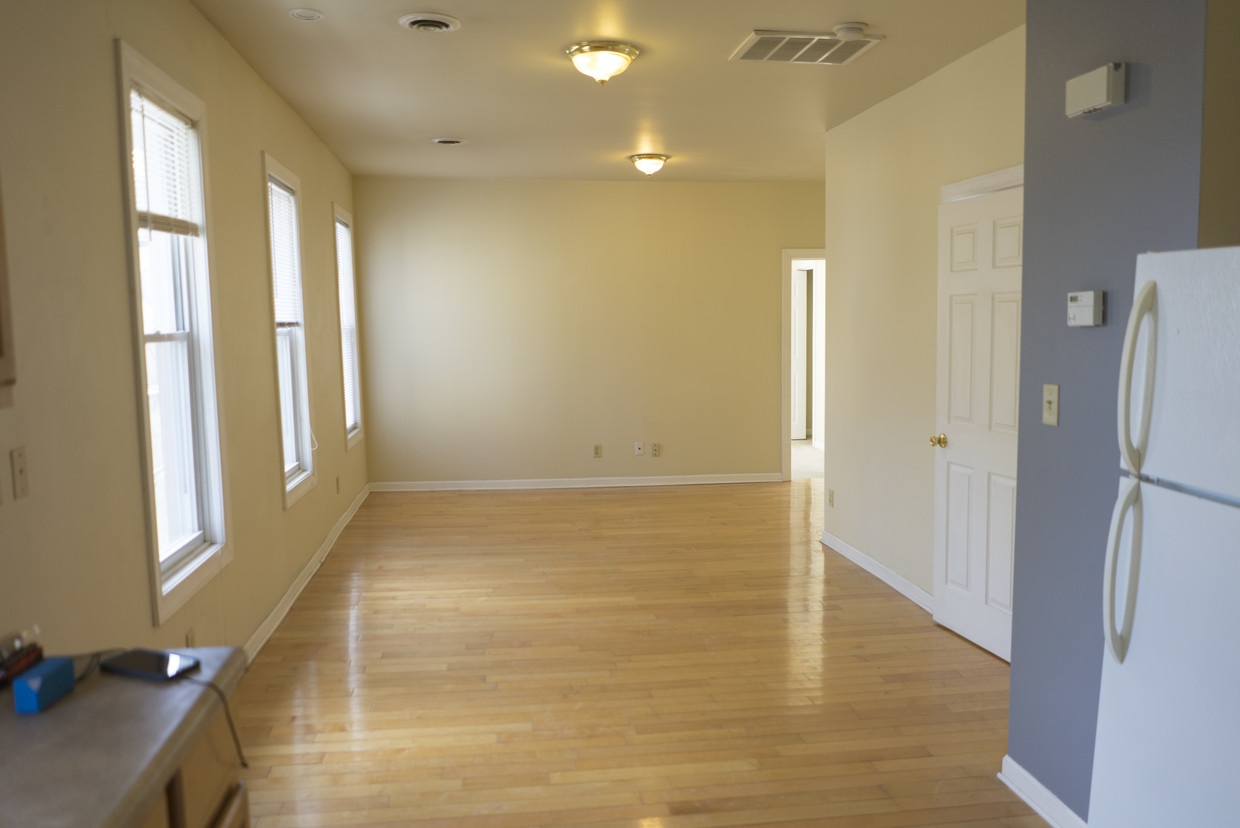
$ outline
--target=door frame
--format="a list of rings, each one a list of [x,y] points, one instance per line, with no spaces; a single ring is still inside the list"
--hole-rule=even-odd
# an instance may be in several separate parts
[[[826,260],[826,249],[783,249],[782,254],[781,287],[781,391],[781,425],[780,429],[781,449],[781,481],[791,481],[791,299],[792,293],[793,261],[806,259]],[[820,376],[825,376],[825,365],[815,365],[815,372]]]

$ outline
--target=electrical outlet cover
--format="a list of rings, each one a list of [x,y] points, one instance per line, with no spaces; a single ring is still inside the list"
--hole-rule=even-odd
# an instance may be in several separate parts
[[[1059,426],[1059,386],[1056,384],[1044,384],[1043,391],[1042,421],[1044,425],[1055,426]]]
[[[29,492],[29,484],[26,457],[26,451],[24,447],[11,449],[11,462],[14,493],[15,499],[27,496]]]

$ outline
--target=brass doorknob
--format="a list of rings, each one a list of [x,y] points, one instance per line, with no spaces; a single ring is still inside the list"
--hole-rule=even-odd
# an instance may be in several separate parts
[[[947,435],[941,432],[938,436],[930,435],[929,441],[931,446],[946,447],[948,442]]]

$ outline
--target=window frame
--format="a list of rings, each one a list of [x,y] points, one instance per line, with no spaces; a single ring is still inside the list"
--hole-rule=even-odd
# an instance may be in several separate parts
[[[284,509],[289,508],[316,486],[315,463],[315,443],[310,408],[308,353],[305,318],[305,288],[300,178],[264,151],[264,196],[266,217],[269,273],[271,285],[276,404],[279,452],[284,494]],[[300,319],[295,323],[283,322],[276,319],[276,299],[275,240],[272,219],[272,184],[289,192],[293,201],[297,287],[297,304]],[[293,414],[297,460],[296,464],[288,464],[284,451],[285,442],[283,389],[280,354],[282,337],[288,337],[290,344],[291,372],[290,381],[294,408]]]
[[[346,443],[346,451],[353,448],[363,438],[363,421],[360,356],[360,329],[357,312],[356,267],[353,218],[351,213],[339,204],[333,202],[333,237],[336,255],[337,296],[340,327],[342,378],[342,396]],[[349,289],[352,294],[353,317],[352,322],[354,360],[352,365],[353,381],[353,405],[356,412],[356,425],[351,428],[348,418],[348,385],[345,380],[350,368],[345,356],[346,321],[344,304],[341,298],[344,290],[340,265],[341,253],[337,228],[341,224],[347,229],[349,240],[348,256],[350,267]]]
[[[116,42],[119,101],[124,156],[122,162],[135,351],[136,399],[140,425],[148,562],[151,586],[153,624],[160,627],[234,558],[228,538],[228,487],[216,365],[218,341],[212,318],[216,303],[216,287],[210,271],[211,212],[207,170],[207,116],[205,104],[119,38]],[[157,520],[157,490],[148,381],[147,347],[148,343],[185,341],[190,391],[192,460],[200,531],[161,562]],[[191,160],[191,182],[198,222],[175,220],[159,222],[152,212],[137,210],[131,94],[135,91],[149,102],[191,125],[196,158]],[[145,333],[139,234],[144,229],[167,233],[189,249],[183,309],[187,331]]]

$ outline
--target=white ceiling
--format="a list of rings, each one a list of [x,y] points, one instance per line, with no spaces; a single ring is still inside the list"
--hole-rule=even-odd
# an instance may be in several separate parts
[[[672,157],[659,179],[710,181],[767,180],[823,180],[823,133],[1024,22],[1023,0],[191,0],[245,58],[308,122],[353,173],[418,177],[628,180],[642,177],[626,159],[636,152],[662,152]],[[863,21],[887,39],[847,66],[815,66],[727,61],[752,29],[822,32],[847,21]],[[602,87],[575,71],[563,51],[571,43],[591,39],[619,39],[643,50],[629,70]],[[463,21],[457,32],[438,34],[412,32],[396,21],[411,12],[445,13]],[[294,20],[286,12],[297,5],[315,8],[327,15],[317,23]],[[461,137],[469,143],[452,148],[433,144],[437,137]]]

